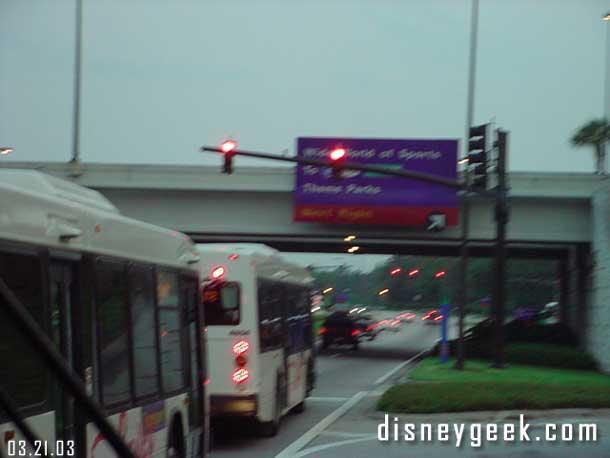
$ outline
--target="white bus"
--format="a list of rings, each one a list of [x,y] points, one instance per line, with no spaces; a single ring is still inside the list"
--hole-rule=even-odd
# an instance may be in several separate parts
[[[82,379],[90,395],[103,406],[109,421],[139,458],[164,457],[184,458],[205,456],[207,424],[204,387],[205,373],[205,352],[198,274],[195,264],[199,258],[193,243],[185,235],[124,217],[113,205],[98,192],[34,171],[0,170],[0,276],[61,352],[67,362]],[[56,456],[107,458],[116,456],[105,439],[75,404],[12,321],[5,316],[0,294],[0,387],[9,394],[30,426],[44,443],[40,449]],[[23,437],[4,411],[0,411],[0,456],[33,456]]]
[[[200,277],[204,279],[203,299],[207,339],[210,407],[211,421],[247,417],[257,420],[261,435],[270,436],[277,434],[281,416],[290,411],[303,412],[305,400],[314,385],[314,362],[311,311],[311,288],[313,279],[307,270],[283,261],[276,250],[261,244],[197,244],[201,259],[199,263]]]

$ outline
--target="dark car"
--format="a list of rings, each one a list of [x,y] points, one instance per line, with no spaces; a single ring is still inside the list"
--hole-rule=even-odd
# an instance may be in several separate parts
[[[331,345],[336,344],[341,344],[350,345],[357,351],[360,338],[363,334],[363,328],[364,324],[350,316],[348,312],[342,311],[338,311],[329,315],[320,329],[319,334],[322,338],[322,348],[327,348]]]

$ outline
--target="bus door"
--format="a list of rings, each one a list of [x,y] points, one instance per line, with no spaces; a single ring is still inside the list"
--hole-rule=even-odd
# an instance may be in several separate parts
[[[74,305],[73,301],[76,296],[76,279],[74,263],[67,261],[51,260],[49,277],[50,283],[50,298],[52,339],[70,366],[74,368],[74,354],[72,318]],[[73,399],[60,384],[55,382],[54,395],[56,410],[55,421],[56,435],[59,440],[75,440],[74,421],[74,403]]]
[[[205,337],[203,327],[203,308],[200,299],[197,278],[182,278],[182,286],[183,302],[186,310],[189,345],[191,384],[191,401],[189,405],[189,412],[191,429],[198,432],[193,449],[197,451],[195,456],[204,456],[209,444],[208,431],[209,433],[208,421],[209,409],[205,392],[204,384],[206,377],[206,358]]]

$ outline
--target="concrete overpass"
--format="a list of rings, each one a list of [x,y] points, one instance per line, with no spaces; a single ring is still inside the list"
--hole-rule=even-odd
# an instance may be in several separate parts
[[[280,249],[296,251],[345,251],[344,235],[354,233],[358,235],[358,243],[366,253],[397,253],[443,255],[457,255],[461,227],[432,234],[418,228],[390,227],[372,227],[297,223],[292,220],[293,169],[281,167],[237,167],[234,175],[221,175],[220,167],[113,164],[82,164],[78,168],[62,163],[28,163],[6,162],[3,167],[37,169],[101,191],[126,215],[187,233],[197,241],[256,241],[272,244]],[[610,180],[591,174],[513,172],[509,177],[511,192],[511,220],[508,226],[509,255],[517,257],[546,257],[560,260],[561,296],[565,318],[583,333],[583,341],[604,363],[605,368],[610,371],[610,195]],[[470,237],[473,255],[489,255],[495,234],[492,201],[472,197],[470,208]]]

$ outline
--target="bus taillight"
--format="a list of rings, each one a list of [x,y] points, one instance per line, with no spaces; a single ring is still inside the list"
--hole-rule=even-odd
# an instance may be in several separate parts
[[[225,268],[222,266],[217,266],[212,269],[211,273],[211,277],[213,280],[217,280],[221,278],[225,275]]]
[[[361,331],[357,329],[353,329],[355,330],[352,330],[351,335],[353,337],[357,336],[360,332]]]
[[[250,345],[248,341],[244,339],[240,339],[234,343],[232,349],[235,356],[245,355],[249,350],[250,349]]]
[[[248,369],[242,367],[235,370],[232,375],[232,379],[235,384],[239,384],[244,383],[248,379],[250,374]]]
[[[325,327],[321,327],[318,332],[318,335],[321,335],[327,332],[327,328]]]

